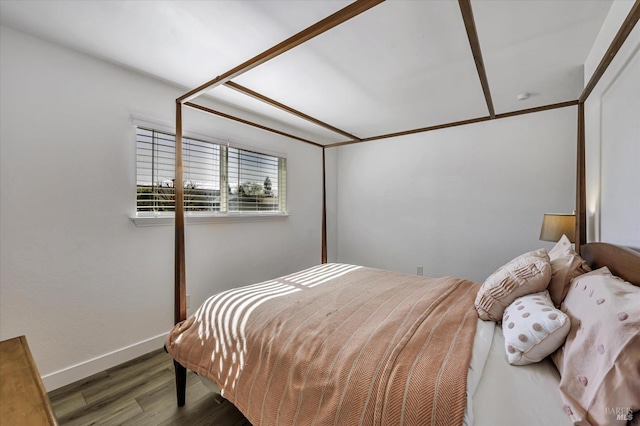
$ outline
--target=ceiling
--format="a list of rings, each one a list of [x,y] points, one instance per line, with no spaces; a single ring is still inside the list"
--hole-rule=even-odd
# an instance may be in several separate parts
[[[389,0],[233,79],[234,82],[360,138],[364,138],[482,117],[490,115],[458,2],[454,0]],[[349,1],[244,0],[224,1],[0,1],[0,23],[13,28],[180,85],[188,91],[224,73],[348,5]],[[496,114],[576,100],[583,89],[583,65],[611,5],[611,0],[470,0],[491,97]],[[246,114],[245,118],[257,115],[270,123],[280,123],[292,133],[325,145],[351,139],[319,126],[225,86],[217,86],[205,94]],[[527,100],[517,101],[520,93],[531,94]]]

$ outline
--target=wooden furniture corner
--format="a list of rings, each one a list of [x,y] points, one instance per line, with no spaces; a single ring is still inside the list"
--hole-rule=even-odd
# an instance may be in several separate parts
[[[57,421],[38,371],[34,361],[25,336],[21,336],[0,342],[0,423],[15,426],[26,425],[30,426],[43,425],[58,425]]]

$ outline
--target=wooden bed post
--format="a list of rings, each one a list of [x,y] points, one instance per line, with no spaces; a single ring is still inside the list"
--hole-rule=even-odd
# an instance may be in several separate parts
[[[322,194],[323,198],[322,217],[322,246],[321,263],[326,265],[327,261],[327,231],[326,202],[326,176],[325,153],[325,148],[323,145],[322,152]]]
[[[575,248],[576,252],[580,253],[580,247],[586,243],[586,193],[585,170],[585,126],[584,103],[579,101],[578,106],[577,150],[576,179],[576,209]]]
[[[184,198],[183,179],[182,140],[182,103],[176,101],[176,124],[175,147],[175,178],[174,182],[175,198],[174,211],[175,209],[175,267],[174,271],[175,299],[174,322],[176,324],[186,319],[186,282],[184,224]],[[177,403],[179,407],[184,406],[186,398],[186,368],[174,361],[176,383]]]
[[[175,147],[176,151],[175,158],[175,179],[174,183],[175,195],[175,302],[174,320],[176,324],[186,319],[185,274],[184,219],[184,193],[183,182],[184,178],[182,152],[182,103],[176,102],[176,128]]]

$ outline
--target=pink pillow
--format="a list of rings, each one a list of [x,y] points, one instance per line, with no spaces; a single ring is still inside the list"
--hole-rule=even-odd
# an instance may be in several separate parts
[[[561,308],[571,318],[571,327],[564,346],[553,355],[553,360],[561,374],[560,389],[564,404],[564,410],[575,424],[616,424],[618,411],[640,411],[640,287],[636,287],[611,274],[607,267],[574,278]]]
[[[549,293],[552,300],[556,306],[560,306],[566,295],[572,279],[591,270],[584,260],[572,249],[571,242],[564,234],[554,247],[548,254],[551,262],[552,272],[552,276],[548,288]]]

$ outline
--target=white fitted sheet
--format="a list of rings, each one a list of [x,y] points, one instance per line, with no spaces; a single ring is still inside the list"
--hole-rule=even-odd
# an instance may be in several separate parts
[[[472,400],[482,376],[488,356],[492,346],[494,331],[496,324],[491,321],[485,321],[477,319],[476,331],[473,343],[473,349],[468,371],[467,380],[467,399],[466,408],[463,420],[463,426],[474,426],[473,404]]]
[[[494,332],[491,348],[482,373],[482,377],[472,397],[472,424],[476,426],[510,426],[514,425],[527,426],[569,426],[573,424],[563,410],[563,405],[559,389],[560,376],[554,365],[549,358],[535,364],[520,366],[513,366],[508,363],[504,346],[504,339],[501,326],[496,326]]]

